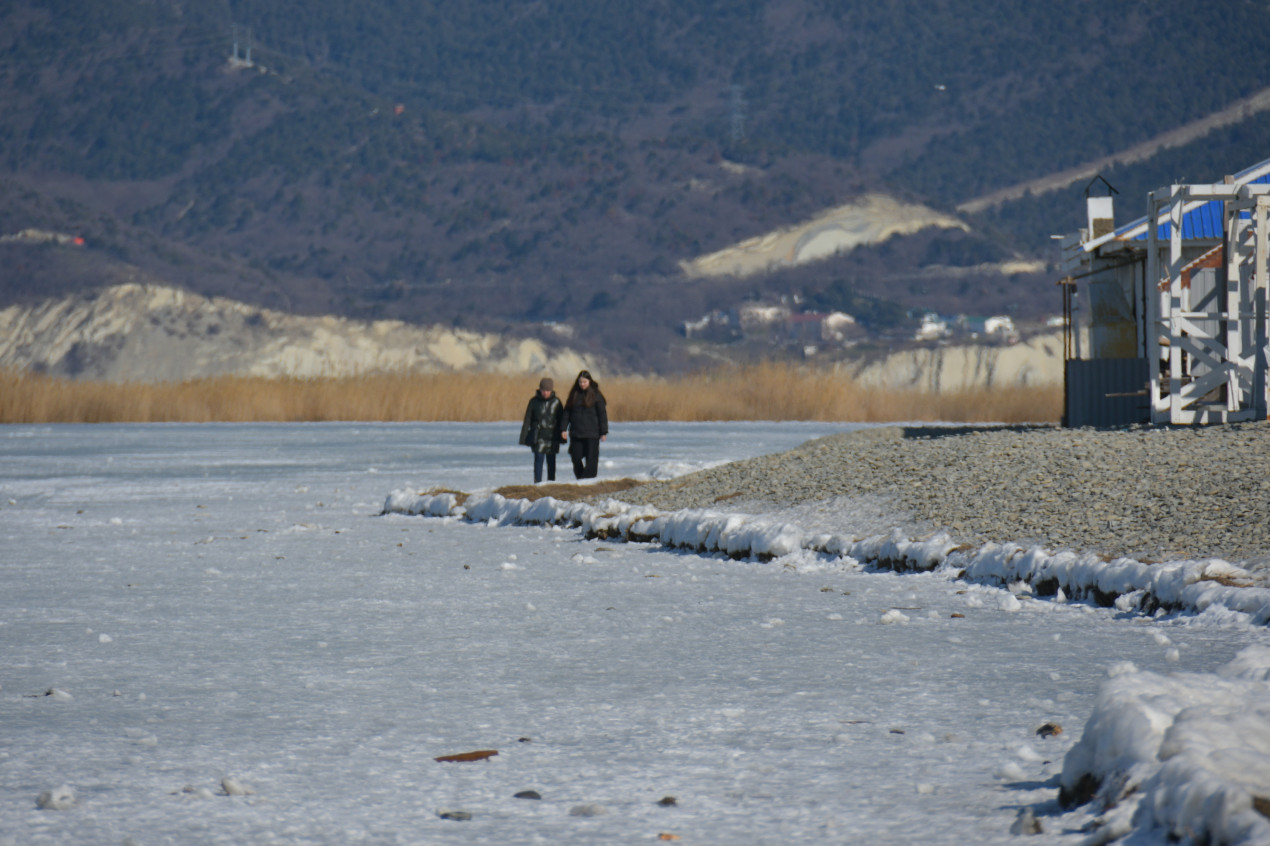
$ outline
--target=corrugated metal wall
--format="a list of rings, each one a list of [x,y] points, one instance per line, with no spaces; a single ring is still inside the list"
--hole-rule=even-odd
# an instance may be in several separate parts
[[[1150,422],[1150,401],[1146,391],[1149,378],[1148,360],[1144,358],[1105,358],[1101,359],[1066,361],[1066,392],[1064,425],[1071,427],[1111,427]]]

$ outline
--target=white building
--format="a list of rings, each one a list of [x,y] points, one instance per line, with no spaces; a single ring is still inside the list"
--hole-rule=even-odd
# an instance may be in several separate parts
[[[1124,226],[1115,227],[1113,196],[1087,197],[1087,227],[1063,240],[1066,383],[1066,425],[1121,425],[1138,422],[1186,424],[1267,419],[1267,294],[1270,260],[1270,159],[1215,184],[1169,185],[1147,195],[1148,215]]]

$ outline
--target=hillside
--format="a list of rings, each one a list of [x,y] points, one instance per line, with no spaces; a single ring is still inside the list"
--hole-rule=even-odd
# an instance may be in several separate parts
[[[670,370],[764,353],[733,336],[687,351],[682,324],[750,302],[784,302],[856,315],[869,343],[889,345],[910,337],[920,313],[1008,313],[1023,322],[1057,312],[1048,235],[1080,225],[1082,185],[975,206],[975,199],[1103,159],[1129,216],[1138,214],[1144,191],[1177,178],[1213,179],[1263,158],[1266,114],[1248,109],[1173,148],[1125,158],[1116,155],[1218,113],[1270,86],[1270,70],[1239,58],[1266,52],[1270,31],[1264,7],[1226,0],[1206,4],[1109,2],[1095,8],[1070,0],[1033,8],[1000,2],[842,3],[825,0],[688,0],[637,6],[563,0],[476,0],[461,7],[424,3],[233,2],[12,0],[0,5],[0,237],[35,228],[81,236],[84,246],[0,242],[0,306],[34,303],[144,275],[175,287],[282,311],[559,339],[633,369]],[[854,241],[825,231],[813,262],[764,261],[757,272],[710,274],[691,270],[874,196],[913,213]]]

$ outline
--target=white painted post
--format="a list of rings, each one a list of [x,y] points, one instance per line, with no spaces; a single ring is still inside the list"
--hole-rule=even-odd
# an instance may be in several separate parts
[[[1267,371],[1270,367],[1270,352],[1267,348],[1270,332],[1267,322],[1267,294],[1270,287],[1268,260],[1270,256],[1270,244],[1266,243],[1270,235],[1270,198],[1263,193],[1257,196],[1253,213],[1256,235],[1255,265],[1253,274],[1255,334],[1255,353],[1253,367],[1253,409],[1255,419],[1265,420],[1270,412],[1270,399],[1267,395]]]
[[[1189,306],[1189,292],[1182,287],[1182,224],[1184,216],[1185,190],[1183,186],[1173,185],[1170,192],[1169,219],[1170,223],[1169,288],[1168,335],[1170,343],[1170,420],[1173,424],[1190,422],[1182,404],[1182,375],[1186,358],[1181,342],[1181,313],[1187,311]]]
[[[1161,206],[1155,191],[1148,193],[1147,234],[1148,249],[1145,270],[1146,308],[1144,321],[1149,365],[1149,388],[1151,421],[1158,424],[1166,421],[1167,405],[1162,404],[1161,356],[1160,336],[1164,317],[1164,308],[1158,284],[1161,277],[1158,234],[1158,218]]]
[[[1225,295],[1223,299],[1225,314],[1225,329],[1227,361],[1238,361],[1242,357],[1243,343],[1243,299],[1239,260],[1242,231],[1240,216],[1241,202],[1227,199],[1223,208],[1223,227],[1225,258]],[[1227,412],[1233,413],[1244,407],[1245,399],[1238,377],[1237,370],[1232,368],[1228,373],[1227,384]]]

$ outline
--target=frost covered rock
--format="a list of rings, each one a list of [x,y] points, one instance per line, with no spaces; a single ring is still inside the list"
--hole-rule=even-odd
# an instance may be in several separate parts
[[[1043,833],[1043,829],[1040,821],[1036,819],[1032,810],[1029,806],[1021,809],[1010,829],[1011,834],[1018,835],[1030,835]]]
[[[38,797],[36,803],[38,810],[67,810],[74,807],[77,803],[77,798],[72,788],[65,784],[54,789],[42,792]]]
[[[226,776],[221,780],[221,785],[226,795],[233,796],[253,795],[254,791],[251,787],[245,784],[236,778],[231,776]]]
[[[461,512],[459,495],[453,492],[444,491],[424,494],[420,494],[408,489],[397,489],[388,494],[383,507],[383,514],[396,513],[411,515],[422,515],[440,517],[448,516],[454,513]]]
[[[1019,764],[1013,761],[1006,761],[994,770],[994,777],[1000,780],[1007,781],[1022,781],[1026,779],[1026,774]]]
[[[1060,783],[1060,803],[1067,807],[1094,801],[1099,809],[1114,810],[1105,817],[1103,837],[1118,837],[1134,830],[1157,832],[1188,841],[1233,844],[1270,842],[1270,818],[1261,810],[1270,803],[1270,666],[1270,647],[1256,646],[1245,649],[1215,674],[1174,674],[1163,676],[1119,664],[1103,686],[1081,738],[1065,757]]]
[[[1022,605],[1016,596],[1011,593],[1005,592],[1000,595],[997,600],[997,605],[999,610],[1007,612],[1017,612],[1022,609]]]

